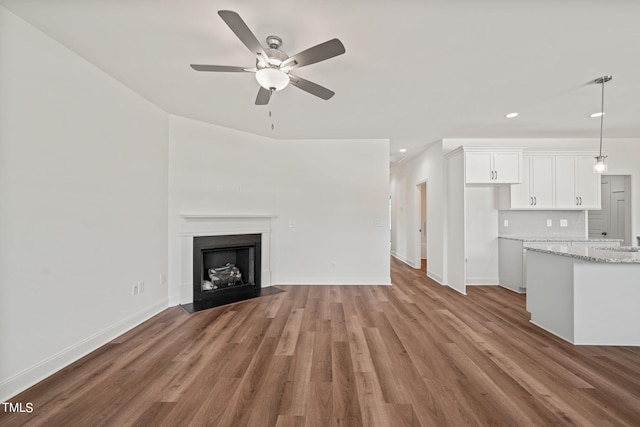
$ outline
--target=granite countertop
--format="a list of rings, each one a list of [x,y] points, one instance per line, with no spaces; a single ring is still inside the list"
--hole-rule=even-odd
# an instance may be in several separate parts
[[[622,243],[624,239],[598,238],[585,238],[577,237],[555,236],[531,236],[509,235],[499,236],[499,238],[527,242],[596,242],[618,242]]]
[[[569,257],[587,261],[607,263],[629,263],[640,264],[640,246],[630,247],[598,247],[576,246],[553,245],[545,248],[527,248],[527,251],[533,251]]]

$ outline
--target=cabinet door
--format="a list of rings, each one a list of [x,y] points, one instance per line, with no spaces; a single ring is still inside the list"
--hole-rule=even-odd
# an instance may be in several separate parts
[[[555,194],[556,208],[575,209],[579,209],[579,199],[576,190],[576,156],[557,156],[555,160]]]
[[[521,153],[513,152],[494,152],[493,160],[494,178],[494,183],[518,183],[522,181],[521,168]]]
[[[531,192],[531,156],[524,155],[522,159],[522,182],[519,184],[514,184],[510,186],[510,209],[521,209],[525,208],[528,209],[533,207],[533,204]]]
[[[595,163],[595,158],[591,156],[577,156],[577,168],[576,172],[577,194],[576,194],[579,199],[579,207],[582,209],[601,209],[601,175],[593,172],[593,167]]]
[[[492,167],[492,152],[465,152],[465,177],[466,183],[492,183],[493,174]]]
[[[534,200],[533,209],[549,209],[554,207],[554,156],[532,156],[532,162],[531,166],[532,170],[531,176],[532,178],[531,193]]]

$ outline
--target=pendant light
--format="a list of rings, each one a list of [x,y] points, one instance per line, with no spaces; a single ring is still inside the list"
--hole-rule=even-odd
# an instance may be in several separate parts
[[[605,160],[607,156],[603,156],[602,152],[603,134],[603,121],[605,112],[604,111],[604,86],[606,82],[612,80],[612,75],[607,75],[594,80],[594,83],[601,84],[602,86],[601,106],[600,115],[600,136],[599,155],[595,157],[596,161],[594,168],[594,173],[601,174],[607,170],[607,165],[605,164]]]

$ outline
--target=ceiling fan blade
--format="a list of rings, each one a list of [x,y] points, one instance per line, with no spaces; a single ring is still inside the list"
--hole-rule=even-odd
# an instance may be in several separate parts
[[[191,68],[197,71],[223,72],[250,72],[251,68],[247,68],[232,66],[209,65],[197,64],[190,64]]]
[[[290,82],[293,85],[311,94],[326,100],[330,99],[330,98],[336,93],[324,87],[312,82],[293,75],[289,74]]]
[[[307,49],[292,56],[282,63],[281,68],[285,68],[294,69],[315,63],[340,55],[346,52],[345,48],[339,39],[336,38]]]
[[[219,10],[218,14],[248,49],[255,55],[261,55],[265,58],[268,58],[262,46],[255,36],[242,19],[235,11]]]
[[[272,93],[273,92],[269,90],[262,87],[260,87],[260,89],[257,95],[255,103],[257,105],[267,105],[270,99]]]

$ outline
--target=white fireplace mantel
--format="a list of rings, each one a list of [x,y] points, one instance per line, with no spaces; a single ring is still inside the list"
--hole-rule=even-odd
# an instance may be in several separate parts
[[[261,234],[261,283],[262,287],[272,286],[271,273],[272,268],[271,257],[271,236],[273,221],[278,216],[271,214],[180,214],[180,251],[181,255],[180,270],[181,283],[180,290],[180,297],[181,303],[189,303],[193,301],[193,237],[198,236],[212,236],[242,234]]]

